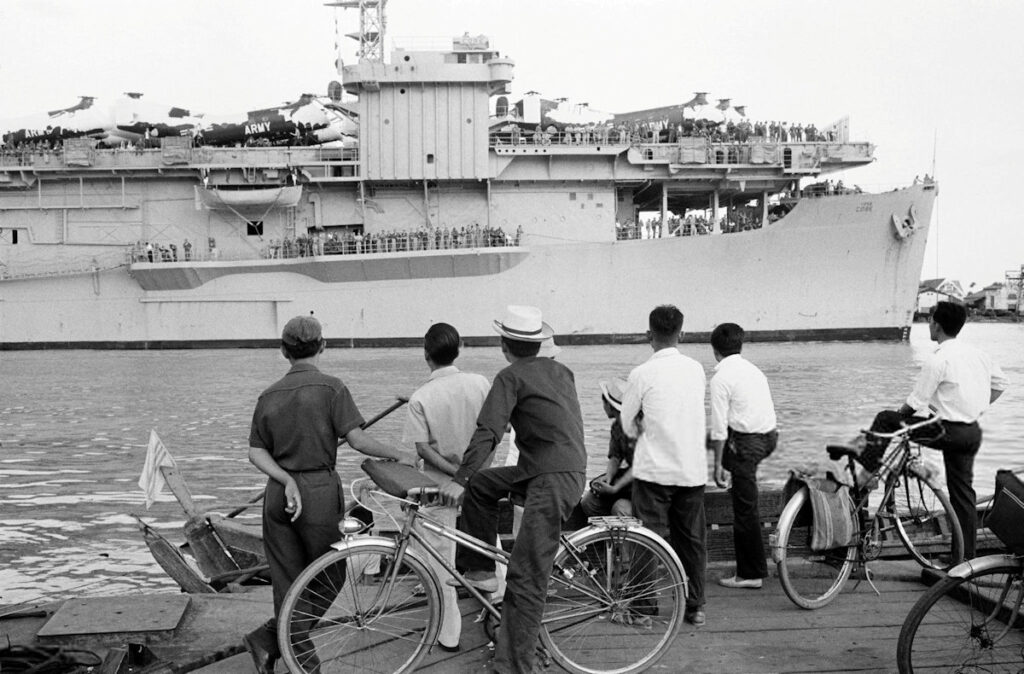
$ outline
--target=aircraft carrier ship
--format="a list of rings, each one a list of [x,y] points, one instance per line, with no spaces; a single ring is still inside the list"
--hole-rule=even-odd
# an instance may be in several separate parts
[[[930,181],[875,195],[831,184],[825,176],[874,161],[873,146],[838,133],[813,138],[692,133],[697,107],[681,106],[592,122],[558,116],[559,109],[529,97],[508,103],[514,65],[480,37],[457,37],[443,49],[397,49],[385,59],[380,35],[367,33],[359,62],[345,67],[329,98],[302,97],[293,106],[256,111],[237,124],[205,128],[184,109],[163,110],[161,123],[121,123],[114,112],[92,129],[65,134],[58,149],[50,140],[61,125],[8,138],[0,158],[0,349],[63,348],[192,348],[275,345],[288,318],[311,312],[321,319],[333,345],[416,345],[432,321],[454,323],[471,343],[494,338],[489,323],[509,303],[541,306],[563,344],[639,341],[652,306],[674,302],[685,312],[687,335],[702,339],[718,322],[739,322],[754,340],[904,339],[911,322],[937,185]],[[64,114],[66,133],[93,101]]]

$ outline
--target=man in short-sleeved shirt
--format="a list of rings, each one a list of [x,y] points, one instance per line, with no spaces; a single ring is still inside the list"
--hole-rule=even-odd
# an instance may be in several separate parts
[[[982,432],[978,421],[982,414],[1009,386],[1008,380],[998,365],[984,352],[956,338],[967,320],[966,308],[953,302],[938,302],[929,322],[930,337],[940,345],[925,361],[913,390],[898,411],[888,410],[878,413],[870,430],[893,432],[904,423],[913,424],[935,413],[942,421],[943,435],[935,440],[933,427],[926,426],[915,433],[915,439],[922,444],[942,451],[950,500],[963,532],[965,559],[973,558],[976,551],[977,518],[976,495],[973,485],[973,464],[982,441]],[[865,452],[877,460],[889,442],[869,439]]]
[[[344,497],[335,468],[339,438],[345,438],[354,449],[368,455],[415,463],[414,457],[374,440],[362,430],[363,419],[344,384],[337,378],[321,373],[316,365],[325,346],[320,323],[310,315],[292,318],[283,328],[281,352],[291,364],[289,372],[260,395],[253,416],[249,440],[249,460],[268,477],[263,506],[263,539],[273,587],[274,617],[243,638],[259,673],[271,672],[279,653],[276,634],[276,620],[288,588],[307,565],[330,549],[331,544],[340,540],[339,524],[344,510]],[[296,653],[308,671],[313,671],[317,662],[315,652]],[[296,644],[304,642],[296,629]],[[328,608],[313,606],[310,613]],[[338,587],[346,580],[340,577]]]
[[[706,449],[704,400],[706,382],[703,367],[695,360],[680,353],[676,347],[682,329],[683,315],[675,306],[663,305],[652,310],[649,319],[648,339],[655,354],[630,373],[622,403],[621,420],[625,435],[637,438],[633,467],[633,512],[644,524],[669,541],[683,565],[689,582],[684,619],[698,627],[704,624],[704,584],[707,563],[704,494],[708,470]]]
[[[725,587],[756,589],[762,587],[762,579],[767,577],[767,564],[758,505],[757,465],[774,451],[777,444],[776,415],[767,379],[760,369],[741,355],[744,331],[738,324],[722,323],[713,330],[711,340],[714,355],[718,363],[710,383],[710,418],[709,441],[715,456],[715,480],[719,487],[726,487],[725,472],[729,471],[732,476],[731,496],[734,520],[733,534],[737,573],[731,577],[720,578],[719,583]]]
[[[445,323],[437,323],[430,327],[424,338],[425,359],[431,370],[429,381],[415,391],[409,400],[408,414],[403,431],[403,443],[414,443],[420,458],[424,461],[423,472],[439,483],[449,482],[458,469],[476,426],[476,420],[490,387],[486,378],[478,374],[462,372],[453,364],[459,353],[461,337],[454,327]],[[462,617],[458,607],[456,588],[442,582],[443,607],[438,643],[447,652],[458,651]],[[443,554],[449,563],[455,564],[455,544],[450,539],[423,531],[429,545]],[[449,506],[422,508],[424,513],[450,527],[455,528],[458,508]],[[429,555],[423,555],[441,580],[448,578],[448,572]]]

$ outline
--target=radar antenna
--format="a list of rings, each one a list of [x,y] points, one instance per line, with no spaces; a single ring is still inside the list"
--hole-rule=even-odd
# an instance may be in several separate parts
[[[384,62],[384,41],[386,24],[385,11],[387,0],[338,0],[325,3],[325,6],[359,10],[360,24],[358,32],[345,34],[359,42],[357,56],[360,61],[369,61]],[[342,65],[340,41],[336,34],[337,66],[340,75]]]

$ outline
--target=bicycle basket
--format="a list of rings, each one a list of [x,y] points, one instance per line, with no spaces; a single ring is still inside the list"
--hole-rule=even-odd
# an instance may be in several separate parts
[[[996,490],[991,508],[985,520],[986,526],[1015,554],[1024,554],[1024,484],[1019,477],[1009,470],[998,470],[996,478]]]

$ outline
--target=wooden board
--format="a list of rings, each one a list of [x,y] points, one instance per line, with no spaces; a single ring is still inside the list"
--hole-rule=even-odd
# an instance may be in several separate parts
[[[80,637],[95,640],[106,636],[120,642],[136,639],[144,641],[155,638],[170,638],[180,623],[190,603],[188,595],[152,595],[141,602],[137,596],[106,597],[75,599],[66,601],[37,633],[40,640],[64,640]]]

